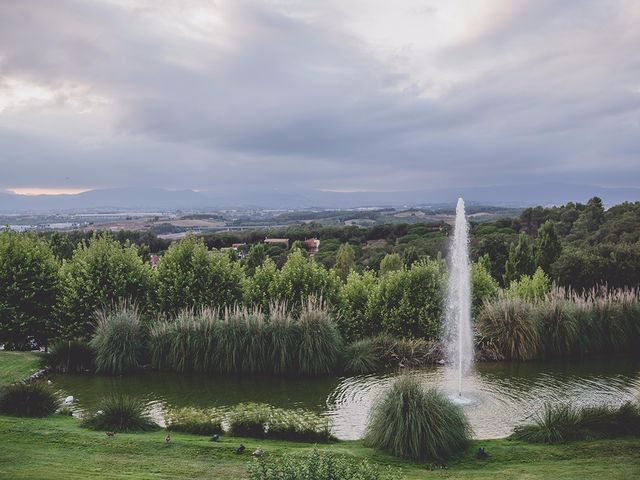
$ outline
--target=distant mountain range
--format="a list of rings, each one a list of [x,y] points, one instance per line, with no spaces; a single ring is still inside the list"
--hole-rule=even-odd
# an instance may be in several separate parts
[[[0,212],[47,212],[58,211],[158,209],[163,210],[198,210],[253,206],[268,209],[333,208],[348,208],[372,206],[413,206],[454,203],[461,195],[467,203],[520,207],[539,205],[563,204],[570,201],[583,202],[594,196],[600,196],[607,205],[630,201],[640,201],[640,188],[614,188],[557,183],[549,184],[462,188],[456,191],[452,189],[394,192],[333,192],[316,190],[302,191],[256,190],[216,191],[169,190],[152,187],[99,189],[76,194],[60,195],[22,195],[0,192]]]

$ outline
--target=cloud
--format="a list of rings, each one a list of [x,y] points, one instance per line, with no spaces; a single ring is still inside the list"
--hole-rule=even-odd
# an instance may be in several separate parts
[[[285,1],[155,2],[59,0],[54,8],[45,0],[0,3],[0,136],[2,140],[0,188],[45,186],[49,187],[156,186],[199,189],[269,187],[368,190],[402,190],[531,182],[567,181],[612,185],[640,186],[640,97],[635,93],[640,75],[640,60],[635,52],[640,44],[640,8],[634,0],[553,2],[545,0],[434,3],[408,2],[401,8],[382,1],[324,2],[318,5]],[[72,185],[59,183],[70,176]]]

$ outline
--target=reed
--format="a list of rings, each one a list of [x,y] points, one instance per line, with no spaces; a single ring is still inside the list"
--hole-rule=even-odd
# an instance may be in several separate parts
[[[121,374],[136,369],[139,365],[143,347],[142,329],[138,311],[134,305],[124,303],[117,306],[112,311],[104,310],[98,311],[96,315],[97,320],[93,337],[89,344],[95,352],[95,369],[98,373]]]
[[[166,416],[167,430],[191,433],[199,435],[206,435],[223,434],[223,429],[222,424],[224,417],[224,412],[217,408],[199,409],[187,407],[169,411]]]
[[[422,385],[415,376],[408,374],[398,378],[387,392],[378,398],[371,412],[365,435],[366,445],[384,450],[396,456],[421,461],[433,460],[442,461],[458,455],[463,452],[469,442],[471,431],[469,424],[460,406],[454,404],[442,393],[436,390],[425,390]]]
[[[331,373],[336,367],[342,352],[342,339],[333,317],[326,306],[321,303],[317,304],[311,301],[305,305],[300,315],[298,326],[300,332],[299,339],[299,373],[310,375],[323,375]]]
[[[347,373],[356,374],[366,374],[378,371],[383,367],[382,355],[382,351],[376,344],[373,339],[363,339],[352,343],[346,348],[344,358],[344,369]]]

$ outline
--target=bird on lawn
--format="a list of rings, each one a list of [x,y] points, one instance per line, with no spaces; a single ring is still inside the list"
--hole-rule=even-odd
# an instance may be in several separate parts
[[[220,438],[219,434],[213,434],[213,435],[210,440],[210,441],[217,442],[218,442]]]
[[[244,453],[244,452],[246,448],[243,444],[240,444],[240,445],[235,451],[236,454],[240,454]]]
[[[257,457],[261,457],[263,454],[263,450],[261,448],[257,448],[252,454],[252,456]]]
[[[171,442],[171,438],[170,434],[167,434],[165,438],[165,443],[167,444]]]
[[[485,448],[483,447],[479,447],[477,452],[476,454],[476,458],[481,459],[485,459],[489,457],[489,454],[485,452]]]
[[[114,432],[108,431],[106,432],[105,432],[108,437],[112,437],[116,434]]]

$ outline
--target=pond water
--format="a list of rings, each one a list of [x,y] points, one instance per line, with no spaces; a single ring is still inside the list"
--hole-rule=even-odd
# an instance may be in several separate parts
[[[182,374],[147,372],[120,377],[89,375],[50,375],[49,380],[65,395],[74,395],[80,410],[93,408],[102,396],[120,392],[141,398],[148,403],[159,420],[166,409],[185,406],[205,407],[212,406],[228,407],[243,402],[263,402],[286,408],[307,408],[330,418],[334,434],[341,439],[356,439],[362,436],[370,407],[376,397],[388,387],[398,373],[392,373],[346,377],[307,378],[249,377],[221,377],[198,374]],[[538,413],[545,402],[571,402],[577,405],[617,405],[640,397],[640,362],[636,359],[574,360],[570,362],[492,363],[477,363],[474,371],[463,383],[463,397],[469,401],[463,406],[471,422],[475,438],[494,438],[508,436],[514,427]],[[430,366],[417,372],[427,386],[435,386],[452,395],[457,395],[457,379],[448,374],[446,367]]]

